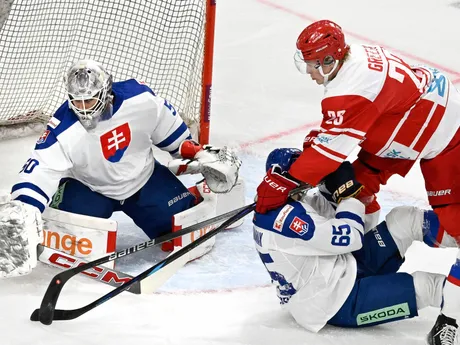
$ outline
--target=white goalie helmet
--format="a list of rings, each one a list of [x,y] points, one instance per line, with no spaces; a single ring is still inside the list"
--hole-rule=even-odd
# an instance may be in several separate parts
[[[92,60],[80,60],[72,65],[69,69],[64,79],[67,93],[69,106],[77,116],[84,127],[88,129],[95,128],[98,122],[102,119],[107,119],[111,117],[112,113],[112,75],[108,73],[100,63]]]

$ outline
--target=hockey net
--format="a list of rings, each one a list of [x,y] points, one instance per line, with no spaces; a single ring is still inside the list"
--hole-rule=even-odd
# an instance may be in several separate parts
[[[215,0],[57,0],[0,0],[0,139],[26,135],[31,130],[40,131],[54,112],[66,99],[63,76],[71,64],[80,59],[92,59],[103,63],[117,81],[135,78],[146,83],[159,95],[169,100],[176,108],[201,143],[207,143],[209,134],[209,109],[214,31]]]

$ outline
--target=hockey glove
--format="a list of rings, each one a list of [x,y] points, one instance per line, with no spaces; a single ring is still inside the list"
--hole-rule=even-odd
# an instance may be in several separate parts
[[[286,204],[290,191],[299,186],[299,182],[294,179],[286,172],[283,173],[279,165],[275,164],[267,173],[262,182],[257,189],[257,197],[256,212],[263,214],[271,210]]]
[[[181,144],[180,151],[181,156],[187,160],[173,160],[168,165],[169,169],[177,175],[191,173],[201,173],[204,177],[210,189],[215,193],[228,193],[235,185],[238,178],[239,169],[241,165],[241,161],[233,151],[226,147],[221,148],[208,145],[203,146],[191,140],[186,140]]]
[[[327,190],[331,192],[331,196],[333,201],[338,204],[342,200],[348,198],[357,196],[364,187],[355,178],[353,167],[349,161],[345,161],[338,167],[336,171],[326,176],[323,181]]]

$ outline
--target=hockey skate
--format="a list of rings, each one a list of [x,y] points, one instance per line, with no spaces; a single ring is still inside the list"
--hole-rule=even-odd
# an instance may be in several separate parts
[[[458,326],[455,319],[449,318],[442,314],[440,314],[437,319],[435,324],[432,329],[427,336],[427,345],[452,345],[457,344],[457,340]]]

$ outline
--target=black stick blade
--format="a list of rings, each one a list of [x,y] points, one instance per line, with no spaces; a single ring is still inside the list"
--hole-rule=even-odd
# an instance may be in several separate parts
[[[31,321],[39,321],[39,309],[35,309],[31,315],[30,318]]]
[[[35,309],[31,315],[30,318],[31,321],[40,321],[42,324],[47,325],[51,325],[53,320],[53,312],[49,307],[41,312],[40,313],[40,309]]]
[[[42,305],[38,313],[39,315],[39,320],[42,324],[47,325],[51,325],[53,320],[54,314],[55,305],[51,304],[53,303],[48,303],[45,307]]]

